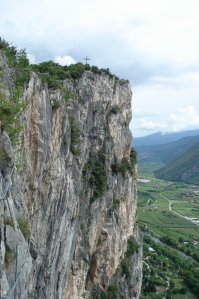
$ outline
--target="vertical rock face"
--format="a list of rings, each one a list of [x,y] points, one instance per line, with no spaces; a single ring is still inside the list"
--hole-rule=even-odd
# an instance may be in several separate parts
[[[50,298],[63,299],[98,298],[112,293],[114,298],[139,298],[142,277],[141,244],[136,221],[136,198],[135,169],[133,157],[131,153],[131,134],[128,127],[131,117],[131,92],[129,84],[107,75],[97,75],[87,70],[80,79],[63,81],[63,88],[67,93],[64,98],[61,92],[47,88],[36,74],[32,73],[29,83],[24,93],[24,99],[27,105],[21,120],[23,124],[20,144],[14,152],[5,130],[0,132],[0,146],[6,151],[6,156],[0,163],[0,178],[1,264],[0,268],[1,288],[1,298]],[[12,83],[8,84],[10,76],[4,57],[0,56],[0,66],[4,76],[0,78],[8,96],[12,89]],[[26,235],[24,229],[28,227],[30,231]],[[20,169],[14,166],[20,164]]]

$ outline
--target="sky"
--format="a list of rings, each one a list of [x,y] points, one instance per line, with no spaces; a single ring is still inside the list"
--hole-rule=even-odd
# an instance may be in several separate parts
[[[133,93],[132,103],[133,117],[130,127],[134,137],[147,135],[159,131],[164,132],[174,132],[192,129],[199,129],[199,13],[199,0],[83,0],[6,0],[1,0],[0,19],[0,36],[20,48],[25,48],[32,63],[38,63],[45,60],[53,60],[63,65],[79,61],[84,62],[83,58],[87,55],[91,59],[90,64],[109,69],[119,77],[130,81]]]

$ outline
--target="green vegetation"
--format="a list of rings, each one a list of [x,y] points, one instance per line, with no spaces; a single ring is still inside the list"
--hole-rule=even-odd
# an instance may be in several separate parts
[[[6,161],[7,157],[8,157],[6,151],[2,148],[0,148],[0,164],[5,161]]]
[[[31,234],[28,226],[28,222],[24,219],[22,217],[18,217],[17,220],[19,227],[26,241],[30,236],[30,234]]]
[[[144,241],[144,258],[146,259],[146,263],[144,265],[142,295],[144,296],[141,298],[162,298],[165,296],[168,298],[173,298],[173,295],[180,294],[178,295],[187,294],[181,298],[186,298],[186,297],[189,289],[191,293],[197,296],[199,293],[199,273],[197,269],[197,264],[192,262],[188,259],[181,256],[176,252],[160,243],[155,242],[149,236],[145,236]],[[149,251],[149,248],[153,248],[153,252]],[[193,295],[189,298],[195,298],[195,296]]]
[[[120,164],[115,161],[111,166],[113,174],[117,174],[120,173],[125,177],[127,173],[130,173],[132,176],[134,173],[134,169],[136,162],[136,152],[133,148],[132,150],[131,148],[130,159],[124,158]]]
[[[14,225],[11,217],[5,217],[4,220],[4,225],[9,225],[13,227]]]
[[[177,240],[174,238],[170,236],[164,236],[160,238],[161,241],[166,244],[183,252],[188,256],[191,256],[195,261],[199,262],[199,253],[195,247],[193,246],[191,242],[187,242],[186,239],[184,239],[181,237]]]
[[[120,267],[121,265],[122,274],[126,276],[126,277],[130,277],[130,273],[129,260],[126,258],[124,258],[121,262]]]
[[[23,158],[22,154],[20,153],[17,158],[16,162],[16,166],[18,173],[22,174],[25,168],[25,160]]]
[[[2,88],[0,95],[0,112],[1,126],[8,134],[13,144],[18,140],[18,134],[22,128],[20,124],[19,117],[22,112],[27,104],[22,101],[24,85],[29,81],[29,72],[30,70],[28,58],[25,50],[17,50],[16,47],[12,46],[7,42],[4,39],[0,38],[0,49],[4,52],[6,56],[8,61],[9,67],[13,69],[12,75],[15,86],[12,92],[12,98],[8,101],[5,96]]]
[[[28,227],[28,222],[24,219],[20,217],[18,217],[17,220],[19,227],[26,241],[30,236],[30,231]],[[9,225],[13,227],[14,225],[11,217],[5,217],[4,219],[4,223],[5,225]]]
[[[100,152],[99,150],[97,157],[91,158],[86,163],[82,172],[82,178],[85,184],[88,183],[91,188],[93,189],[93,195],[91,199],[91,203],[92,202],[102,196],[107,189],[107,183],[106,162],[106,153],[101,150]]]
[[[109,69],[99,69],[99,68],[95,66],[91,66],[87,64],[80,63],[72,64],[68,66],[62,66],[52,61],[48,61],[35,65],[31,65],[31,69],[36,72],[40,74],[43,81],[47,83],[49,88],[56,89],[62,89],[62,81],[68,79],[73,79],[75,80],[80,79],[85,71],[90,71],[96,74],[100,75],[105,74],[112,78],[115,77],[116,80],[123,82],[117,77],[112,74]]]
[[[138,169],[139,177],[151,180],[146,183],[138,183],[138,211],[140,226],[145,233],[144,244],[144,273],[142,293],[142,298],[162,298],[166,295],[166,298],[188,298],[193,299],[197,298],[199,284],[198,277],[195,270],[199,267],[198,259],[199,255],[199,227],[186,217],[193,217],[198,218],[199,202],[199,188],[181,183],[173,183],[155,178],[153,172],[159,167],[159,163],[138,163]],[[153,251],[148,250],[151,247]]]
[[[80,154],[80,132],[74,117],[70,117],[69,119],[71,131],[71,138],[70,149],[74,156],[79,156]]]
[[[121,291],[118,286],[114,285],[110,285],[107,290],[107,299],[122,299],[124,298]]]
[[[0,37],[0,49],[4,52],[6,56],[8,61],[9,67],[14,69],[13,75],[14,75],[15,86],[18,88],[19,87],[24,87],[24,83],[25,85],[27,83],[29,79],[30,69],[29,61],[27,57],[27,54],[25,49],[17,50],[17,48],[13,46],[6,41]]]
[[[113,210],[118,209],[120,204],[120,200],[115,198],[116,197],[113,197],[113,201],[111,207]]]
[[[71,100],[75,99],[77,96],[78,95],[74,92],[69,91],[71,90],[65,89],[64,88],[63,93],[66,104],[69,104]]]
[[[19,121],[19,117],[26,105],[23,102],[23,92],[25,86],[29,80],[30,72],[33,71],[40,75],[43,82],[47,84],[49,89],[59,89],[63,95],[67,106],[74,98],[78,97],[76,93],[64,88],[63,84],[63,80],[70,79],[76,80],[80,79],[85,71],[90,71],[98,75],[104,74],[116,80],[114,81],[120,81],[118,77],[114,76],[109,69],[100,69],[95,66],[91,66],[88,64],[78,63],[67,66],[62,66],[52,61],[43,62],[39,64],[34,64],[30,65],[25,49],[19,50],[11,44],[10,44],[2,38],[0,38],[0,50],[6,55],[9,67],[13,70],[11,73],[13,77],[14,86],[12,98],[8,101],[2,91],[0,95],[0,117],[2,125],[10,137],[13,143],[17,141],[18,134],[22,128]],[[74,136],[71,144],[71,150],[75,155],[79,155],[80,152],[77,145],[78,141],[78,130],[73,120],[71,120],[71,130]],[[60,103],[56,102],[52,106],[52,110],[55,111],[60,107]],[[111,113],[116,113],[116,109],[113,109]],[[123,84],[127,81],[121,80],[121,84]],[[2,76],[2,72],[0,72],[0,76]]]
[[[181,215],[185,216],[194,217],[199,206],[199,201],[197,193],[197,186],[195,189],[187,185],[180,183],[173,183],[157,179],[156,179],[152,173],[154,166],[159,167],[155,164],[147,164],[146,167],[138,165],[138,169],[139,177],[149,178],[150,182],[143,184],[138,182],[138,210],[140,222],[148,225],[146,226],[158,236],[162,237],[168,235],[177,240],[181,237],[187,241],[193,242],[193,238],[198,236],[198,229],[197,225],[186,219],[174,213],[179,211]],[[184,207],[184,213],[180,212],[179,206]],[[172,211],[169,210],[170,203]],[[150,171],[150,166],[151,168],[151,174]],[[143,174],[147,173],[147,175]]]
[[[133,255],[138,252],[140,246],[139,245],[136,240],[133,239],[133,238],[129,238],[127,244],[127,249],[125,255],[120,264],[122,276],[123,275],[127,276],[125,277],[130,277],[131,270],[130,267],[130,260],[132,256]]]
[[[52,105],[52,111],[54,112],[59,108],[60,108],[61,105],[60,102],[56,101],[54,101]]]
[[[140,246],[139,245],[134,239],[130,238],[128,241],[127,246],[126,257],[129,257],[133,255],[133,254],[138,252]]]
[[[9,267],[10,263],[14,256],[13,252],[11,250],[7,245],[6,248],[4,260],[4,264],[6,271]]]
[[[135,165],[137,162],[137,153],[135,149],[133,148],[132,147],[130,154],[130,161],[132,166],[136,166]]]
[[[196,143],[196,144],[183,154],[175,160],[168,164],[157,170],[156,169],[155,175],[159,178],[160,178],[173,181],[183,181],[187,183],[195,184],[199,185],[199,159],[198,161],[199,153],[199,142]]]
[[[22,112],[25,108],[27,104],[23,102],[21,97],[22,95],[22,89],[19,87],[14,89],[12,98],[9,101],[5,99],[5,98],[1,93],[0,96],[0,110],[1,128],[5,130],[8,134],[12,142],[14,143],[16,142],[18,137],[18,133],[21,131],[22,127],[19,120],[19,117]]]
[[[165,163],[163,164],[169,163],[173,161],[183,154],[195,144],[199,140],[199,136],[187,136],[174,141],[162,144],[158,144],[158,142],[156,139],[156,144],[151,144],[145,143],[148,145],[140,145],[136,146],[136,149],[138,153],[138,160],[146,163],[149,162],[153,162]],[[136,145],[136,141],[135,139],[135,143]],[[166,139],[166,134],[165,137]]]
[[[91,299],[124,299],[124,296],[123,296],[121,291],[119,287],[116,285],[112,284],[108,286],[107,290],[102,291],[100,294],[96,295],[92,295]]]
[[[111,108],[110,113],[115,114],[116,114],[120,111],[118,107],[116,106],[115,106]]]

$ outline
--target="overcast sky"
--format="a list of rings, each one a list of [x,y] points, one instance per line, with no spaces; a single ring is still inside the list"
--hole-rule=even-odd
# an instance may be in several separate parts
[[[91,58],[90,63],[101,67],[110,68],[112,72],[122,78],[131,80],[133,95],[133,120],[131,127],[135,137],[152,133],[157,131],[170,132],[199,128],[199,4],[199,0],[83,0],[1,0],[0,19],[0,35],[20,48],[25,48],[33,62],[40,62],[44,60],[53,60],[62,64],[67,64],[82,61],[86,54]]]

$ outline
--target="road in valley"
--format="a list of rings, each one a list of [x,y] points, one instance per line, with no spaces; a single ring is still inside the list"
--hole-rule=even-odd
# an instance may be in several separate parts
[[[199,223],[197,223],[189,218],[189,217],[181,215],[181,214],[173,210],[172,209],[172,201],[168,199],[168,198],[164,196],[160,193],[160,196],[164,199],[168,201],[169,205],[169,211],[173,213],[182,218],[187,219],[185,220],[189,221],[194,224],[198,226],[199,226]]]

